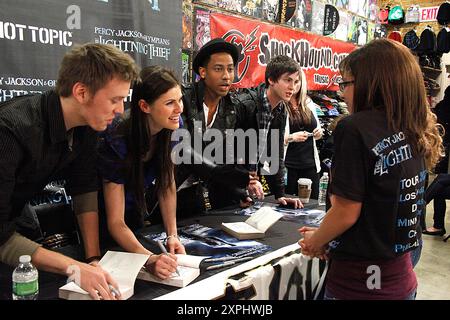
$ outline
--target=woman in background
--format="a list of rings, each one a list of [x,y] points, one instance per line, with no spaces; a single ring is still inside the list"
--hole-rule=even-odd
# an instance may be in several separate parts
[[[287,180],[286,193],[291,194],[297,194],[298,190],[298,185],[297,180],[300,178],[307,178],[312,180],[311,198],[317,199],[319,192],[319,173],[321,168],[319,156],[316,144],[316,140],[321,139],[323,133],[316,112],[316,106],[313,102],[307,95],[307,88],[306,77],[303,71],[299,72],[300,81],[294,85],[294,93],[290,101],[288,111],[288,120],[285,137],[285,144],[287,148],[285,159],[285,165],[287,169]]]

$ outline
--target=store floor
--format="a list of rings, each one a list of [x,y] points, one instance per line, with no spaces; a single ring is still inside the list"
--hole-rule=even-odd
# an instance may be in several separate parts
[[[450,300],[450,238],[447,242],[443,242],[444,237],[438,236],[423,235],[424,244],[421,257],[419,262],[415,269],[418,280],[418,289],[417,300]],[[426,223],[428,227],[433,225],[433,200],[427,207]],[[445,218],[447,234],[448,235],[450,231],[450,200],[447,200],[447,210]]]

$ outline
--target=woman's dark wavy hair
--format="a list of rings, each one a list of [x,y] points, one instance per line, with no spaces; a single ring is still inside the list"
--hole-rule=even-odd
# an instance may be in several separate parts
[[[144,168],[146,164],[143,160],[150,150],[151,134],[148,119],[149,115],[143,112],[139,106],[139,101],[143,98],[150,106],[161,96],[171,89],[181,85],[172,71],[160,66],[151,66],[143,69],[140,73],[140,77],[133,86],[133,91],[131,103],[130,117],[124,123],[128,151],[126,159],[127,174],[130,190],[134,194],[137,208],[143,214],[147,209],[144,190]],[[171,135],[173,130],[163,129],[156,135],[156,146],[152,160],[155,161],[157,170],[155,194],[165,193],[168,189],[173,180],[173,174],[174,166],[170,155]]]

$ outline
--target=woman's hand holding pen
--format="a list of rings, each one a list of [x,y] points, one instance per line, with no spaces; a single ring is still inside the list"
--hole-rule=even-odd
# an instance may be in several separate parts
[[[177,257],[173,254],[167,254],[161,253],[163,254],[152,254],[147,261],[145,267],[149,272],[158,277],[164,280],[169,277],[172,273],[176,272],[178,264],[177,263]]]

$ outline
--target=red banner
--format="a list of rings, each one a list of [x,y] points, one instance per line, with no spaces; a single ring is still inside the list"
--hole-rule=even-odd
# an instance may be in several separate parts
[[[349,53],[355,49],[355,45],[343,42],[329,38],[274,25],[217,13],[213,13],[210,17],[210,28],[211,38],[221,37],[227,41],[236,44],[240,50],[240,55],[237,70],[237,78],[236,87],[253,87],[264,82],[265,67],[272,57],[279,55],[287,55],[297,61],[306,73],[308,84],[308,90],[338,90],[336,83],[340,78],[338,65]]]

